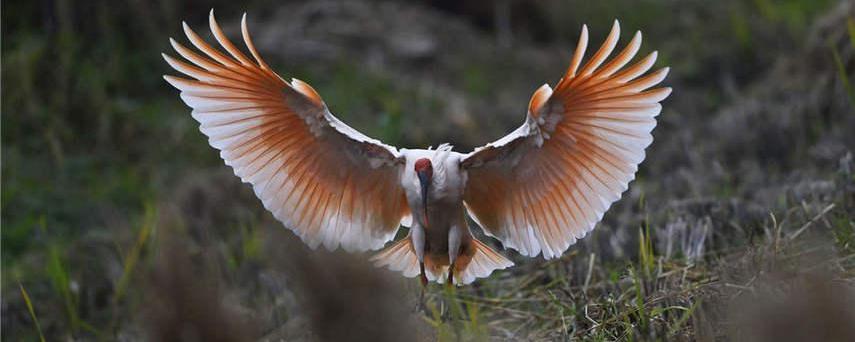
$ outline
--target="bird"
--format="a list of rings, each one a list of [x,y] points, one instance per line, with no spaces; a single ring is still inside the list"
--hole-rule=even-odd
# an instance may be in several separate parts
[[[641,34],[638,30],[626,46],[607,61],[619,41],[620,27],[617,19],[601,47],[583,64],[588,42],[588,28],[584,24],[568,67],[553,88],[546,84],[533,91],[523,124],[505,136],[467,153],[455,152],[449,143],[426,149],[399,149],[364,135],[334,116],[318,92],[307,83],[293,77],[289,82],[274,72],[259,54],[248,32],[246,12],[241,19],[241,33],[248,55],[230,41],[217,22],[212,9],[208,19],[211,32],[222,49],[212,47],[184,22],[183,31],[195,51],[170,38],[170,44],[181,59],[161,54],[170,67],[185,76],[163,76],[177,90],[212,147],[243,182],[249,183],[266,210],[311,248],[342,249],[349,252],[381,250],[371,258],[375,264],[412,278],[418,276],[424,286],[430,281],[460,286],[491,275],[494,271],[512,267],[514,262],[474,236],[466,218],[471,218],[487,236],[497,239],[504,248],[515,250],[524,257],[558,258],[573,244],[594,229],[609,207],[627,190],[646,154],[663,100],[671,94],[671,87],[655,87],[667,77],[668,66],[649,72],[657,58],[656,50],[630,64],[641,46]],[[406,236],[389,244],[401,227],[409,227]]]

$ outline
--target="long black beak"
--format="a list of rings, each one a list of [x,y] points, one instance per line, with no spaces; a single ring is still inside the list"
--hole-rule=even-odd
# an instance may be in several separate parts
[[[426,228],[429,225],[428,220],[428,196],[431,180],[427,173],[423,171],[421,172],[417,172],[421,187],[421,193],[422,197],[424,224]]]

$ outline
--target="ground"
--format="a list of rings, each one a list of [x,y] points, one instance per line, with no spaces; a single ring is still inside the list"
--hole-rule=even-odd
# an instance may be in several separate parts
[[[855,334],[855,136],[855,4],[851,1],[563,1],[345,1],[282,2],[261,0],[213,5],[165,0],[117,5],[109,1],[58,1],[4,2],[2,24],[2,336],[3,340],[139,340],[591,340],[852,340]],[[593,232],[556,260],[529,259],[504,251],[518,265],[462,288],[428,287],[426,312],[416,311],[419,282],[369,265],[369,254],[311,251],[261,207],[249,186],[240,182],[209,147],[177,95],[160,77],[172,72],[159,55],[169,50],[168,37],[181,39],[181,19],[203,34],[211,6],[230,35],[237,38],[239,18],[245,10],[260,52],[278,73],[310,82],[338,116],[366,134],[400,147],[424,147],[450,141],[462,152],[497,138],[521,124],[529,95],[544,82],[554,84],[563,72],[583,22],[589,25],[592,43],[602,41],[615,18],[621,20],[623,44],[636,29],[644,32],[642,53],[659,50],[659,65],[672,67],[665,85],[673,87],[636,180]]]

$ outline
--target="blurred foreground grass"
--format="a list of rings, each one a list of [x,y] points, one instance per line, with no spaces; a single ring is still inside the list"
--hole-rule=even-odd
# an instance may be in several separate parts
[[[310,252],[269,215],[208,147],[177,95],[159,76],[169,72],[159,56],[185,19],[202,33],[209,5],[163,1],[126,3],[54,1],[4,3],[2,25],[2,339],[169,339],[309,339],[363,338],[394,340],[414,336],[424,339],[693,339],[707,337],[764,338],[808,326],[835,336],[854,336],[844,320],[852,317],[855,256],[855,186],[852,156],[855,26],[850,2],[796,0],[591,2],[575,1],[468,3],[343,2],[325,1],[309,3],[258,1],[244,7],[225,2],[214,7],[225,24],[247,10],[260,47],[276,70],[311,82],[340,117],[367,134],[399,146],[428,146],[451,139],[461,151],[494,139],[518,124],[531,89],[560,75],[582,22],[590,25],[596,43],[614,17],[621,19],[625,38],[633,29],[645,30],[645,49],[660,49],[661,65],[672,65],[673,96],[665,103],[654,143],[636,181],[595,232],[556,261],[520,259],[515,268],[458,291],[430,288],[427,315],[410,315],[416,284],[334,253]],[[815,312],[815,321],[781,315],[780,311]],[[505,29],[495,13],[511,13]],[[364,335],[342,335],[355,329]]]

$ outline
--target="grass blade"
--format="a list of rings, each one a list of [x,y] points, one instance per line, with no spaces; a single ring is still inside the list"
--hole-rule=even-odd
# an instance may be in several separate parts
[[[128,284],[145,245],[155,224],[156,213],[151,205],[147,205],[143,224],[138,233],[136,242],[126,257],[123,267],[123,272],[121,278],[120,278],[113,297],[113,302],[116,303],[121,300],[127,290]]]
[[[34,323],[39,336],[41,342],[45,342],[45,338],[41,329],[39,321],[36,315],[30,298],[27,292],[21,283],[19,281],[19,286],[21,293],[26,305],[30,315]]]
[[[853,90],[852,86],[848,77],[847,72],[843,63],[840,55],[836,49],[832,47],[831,51],[838,71],[838,74],[843,85],[844,89],[849,97],[851,103],[855,105],[855,90]]]

